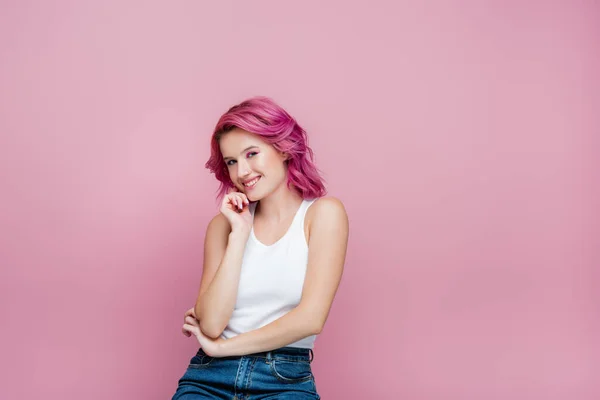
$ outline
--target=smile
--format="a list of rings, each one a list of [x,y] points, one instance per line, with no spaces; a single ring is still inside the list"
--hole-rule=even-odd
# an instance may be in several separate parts
[[[259,180],[260,178],[260,176],[255,178],[250,181],[245,182],[243,183],[244,187],[248,188],[249,189],[254,187]]]

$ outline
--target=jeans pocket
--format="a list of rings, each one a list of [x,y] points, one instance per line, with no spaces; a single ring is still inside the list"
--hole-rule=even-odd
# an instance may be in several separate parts
[[[280,381],[287,383],[299,383],[313,379],[313,376],[310,362],[306,361],[291,361],[276,359],[270,361],[270,368],[273,375]]]
[[[206,356],[208,355],[196,354],[190,361],[188,368],[196,369],[207,368],[214,359],[214,357]]]

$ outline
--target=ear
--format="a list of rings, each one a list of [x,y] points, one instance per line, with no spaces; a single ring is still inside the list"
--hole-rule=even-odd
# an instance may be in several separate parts
[[[289,154],[282,152],[280,152],[280,157],[281,157],[283,161],[288,161],[290,158]]]

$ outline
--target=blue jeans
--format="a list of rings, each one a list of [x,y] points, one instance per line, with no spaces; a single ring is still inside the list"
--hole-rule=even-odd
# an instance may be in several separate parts
[[[208,356],[201,348],[192,359],[186,371],[179,381],[177,389],[171,400],[220,399],[238,400],[281,399],[321,399],[316,390],[315,381],[311,368],[313,350],[289,347],[284,347],[273,351],[242,356],[217,358]]]

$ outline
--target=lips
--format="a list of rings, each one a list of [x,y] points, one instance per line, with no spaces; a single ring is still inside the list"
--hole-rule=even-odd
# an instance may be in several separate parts
[[[258,176],[251,179],[247,180],[242,183],[245,188],[248,189],[252,189],[257,183],[260,179],[262,177]]]

